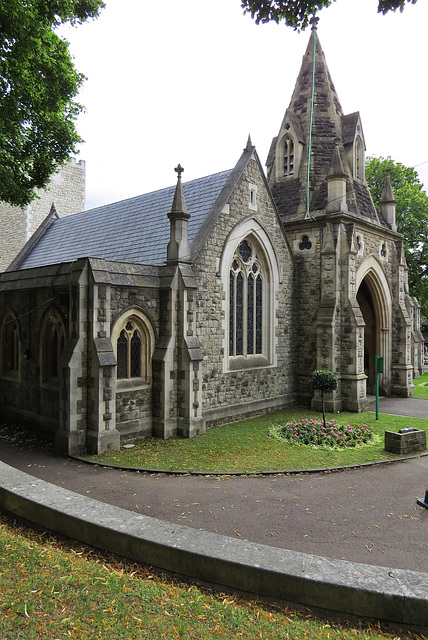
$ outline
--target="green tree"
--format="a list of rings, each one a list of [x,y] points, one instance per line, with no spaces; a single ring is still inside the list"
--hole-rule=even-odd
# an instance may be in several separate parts
[[[405,166],[390,159],[372,157],[368,159],[366,166],[366,178],[375,206],[379,208],[384,183],[388,170],[390,170],[390,180],[396,202],[396,215],[397,229],[404,237],[404,246],[408,269],[409,290],[412,295],[418,298],[421,305],[421,314],[424,319],[428,317],[428,196],[424,189],[417,172],[414,168]]]
[[[56,29],[63,23],[80,24],[91,18],[97,17],[104,4],[102,0],[2,0],[0,8],[0,200],[15,205],[24,206],[34,199],[36,189],[45,187],[50,177],[76,150],[77,143],[81,141],[75,127],[76,118],[83,108],[74,100],[85,77],[75,69],[68,47],[69,43],[56,33]]]
[[[250,13],[257,24],[272,21],[279,22],[284,21],[286,25],[303,30],[307,27],[311,16],[316,14],[320,10],[331,5],[334,0],[241,0],[241,7],[244,9],[244,13]],[[390,11],[403,10],[407,2],[415,4],[417,0],[378,0],[378,12],[384,14]]]
[[[333,372],[326,370],[315,370],[312,375],[313,389],[321,392],[323,419],[324,428],[326,425],[325,410],[325,406],[324,393],[330,393],[336,389],[338,385],[338,381],[337,377]]]

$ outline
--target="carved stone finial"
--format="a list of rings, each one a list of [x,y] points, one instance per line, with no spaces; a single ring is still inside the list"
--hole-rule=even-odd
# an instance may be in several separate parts
[[[314,15],[316,14],[314,14],[309,21],[312,26],[312,31],[316,31],[317,29],[317,25],[319,21],[319,18]]]
[[[181,174],[183,173],[184,169],[181,165],[182,164],[178,164],[178,166],[173,170],[178,174],[178,178],[181,178]]]

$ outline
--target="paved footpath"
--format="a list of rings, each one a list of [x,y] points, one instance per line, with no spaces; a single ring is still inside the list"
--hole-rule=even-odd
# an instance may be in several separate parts
[[[428,510],[418,506],[416,500],[424,497],[428,479],[428,455],[408,460],[334,472],[263,476],[180,476],[124,471],[96,466],[57,456],[51,445],[32,435],[23,436],[3,429],[0,433],[0,458],[3,462],[52,483],[116,506],[187,526],[277,547],[334,558],[383,566],[428,572]],[[382,399],[380,403],[380,412],[428,417],[428,401],[412,399]]]

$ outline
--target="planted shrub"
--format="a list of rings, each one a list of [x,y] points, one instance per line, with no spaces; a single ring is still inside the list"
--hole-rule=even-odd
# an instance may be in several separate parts
[[[350,447],[354,447],[368,443],[373,438],[373,428],[365,424],[354,426],[348,423],[340,424],[334,419],[326,423],[312,419],[301,419],[288,422],[283,425],[278,425],[271,428],[270,432],[270,436],[295,444],[318,446],[325,448],[337,447],[341,448]]]
[[[329,393],[336,389],[338,385],[338,381],[337,377],[333,372],[326,370],[315,370],[312,375],[313,389],[321,392],[322,405],[323,419],[324,426],[326,427],[324,394]]]

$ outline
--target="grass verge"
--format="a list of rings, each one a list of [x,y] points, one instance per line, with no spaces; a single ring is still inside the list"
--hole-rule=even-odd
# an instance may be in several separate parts
[[[384,451],[384,430],[398,431],[400,428],[411,427],[428,430],[428,420],[380,414],[377,421],[374,412],[354,413],[328,414],[327,419],[335,418],[340,422],[347,421],[354,425],[366,423],[374,428],[374,440],[363,447],[325,450],[316,447],[291,444],[267,437],[272,425],[306,417],[320,420],[321,414],[297,408],[287,410],[209,429],[205,435],[189,439],[174,439],[166,440],[151,438],[135,442],[135,447],[88,458],[94,461],[132,467],[165,470],[215,472],[236,472],[255,473],[263,471],[286,471],[352,465],[393,459],[398,456]]]
[[[399,639],[399,636],[384,632],[379,628],[363,624],[355,626],[322,621],[310,615],[302,615],[292,611],[245,600],[229,594],[216,594],[155,573],[147,568],[125,562],[114,556],[102,554],[82,545],[28,529],[0,516],[0,550],[2,560],[0,574],[0,594],[1,640],[61,640],[65,639],[84,640],[141,640],[145,638],[201,640],[240,638],[249,640],[274,638],[291,640],[310,639],[349,640],[355,638],[367,640]]]
[[[414,396],[418,398],[428,398],[428,372],[418,378],[414,380],[415,390]]]

